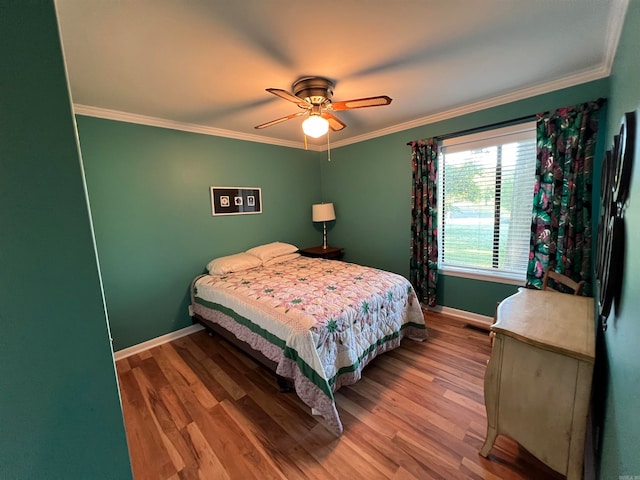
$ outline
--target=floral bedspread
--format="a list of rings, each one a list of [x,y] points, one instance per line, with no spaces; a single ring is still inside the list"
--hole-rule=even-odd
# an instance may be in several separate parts
[[[410,283],[401,275],[345,262],[303,257],[299,257],[282,263],[219,276],[203,275],[194,280],[192,290],[192,305],[195,313],[222,326],[278,364],[277,373],[294,381],[296,392],[314,413],[322,415],[331,430],[338,434],[343,431],[335,405],[333,394],[340,386],[354,383],[359,379],[364,366],[378,354],[398,346],[403,336],[421,340],[428,336],[420,304]]]

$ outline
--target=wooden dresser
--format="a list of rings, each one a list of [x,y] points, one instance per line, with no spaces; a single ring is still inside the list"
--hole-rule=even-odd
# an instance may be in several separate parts
[[[492,352],[485,375],[485,402],[488,423],[487,436],[480,453],[487,457],[498,434],[509,435],[545,464],[572,479],[582,479],[584,445],[595,351],[594,299],[549,291],[542,291],[522,288],[515,294],[501,302],[497,310],[496,321],[490,328],[495,334]]]

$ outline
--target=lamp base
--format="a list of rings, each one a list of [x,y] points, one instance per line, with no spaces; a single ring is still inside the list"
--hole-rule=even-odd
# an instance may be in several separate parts
[[[326,250],[328,247],[327,241],[326,222],[323,222],[323,243],[322,248]]]

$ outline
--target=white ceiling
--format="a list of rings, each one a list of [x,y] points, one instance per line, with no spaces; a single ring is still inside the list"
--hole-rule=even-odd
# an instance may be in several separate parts
[[[325,76],[335,81],[334,101],[388,94],[394,101],[387,106],[335,112],[348,128],[331,134],[332,147],[347,144],[608,76],[629,0],[166,0],[55,0],[74,105],[77,113],[294,147],[304,147],[300,117],[259,131],[253,126],[299,111],[296,105],[264,91],[270,86],[291,91],[291,84],[301,76]],[[327,139],[310,141],[311,149],[323,149]]]

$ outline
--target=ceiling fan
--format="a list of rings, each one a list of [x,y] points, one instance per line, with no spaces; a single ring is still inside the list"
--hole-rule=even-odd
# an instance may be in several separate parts
[[[333,92],[335,85],[331,80],[323,77],[302,77],[292,84],[292,93],[282,89],[270,88],[265,90],[295,104],[302,110],[290,115],[264,123],[255,127],[257,129],[262,129],[298,117],[307,116],[303,123],[303,130],[306,135],[317,138],[325,134],[330,127],[333,131],[340,131],[347,125],[332,114],[333,111],[348,110],[367,107],[390,105],[392,99],[387,96],[368,97],[337,102],[332,101]]]

